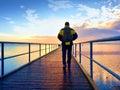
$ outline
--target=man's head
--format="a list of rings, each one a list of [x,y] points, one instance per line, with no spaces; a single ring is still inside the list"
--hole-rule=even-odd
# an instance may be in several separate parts
[[[65,26],[69,26],[69,22],[65,22]]]

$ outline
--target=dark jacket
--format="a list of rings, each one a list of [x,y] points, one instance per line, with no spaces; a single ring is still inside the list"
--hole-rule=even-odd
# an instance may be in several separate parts
[[[62,28],[58,34],[58,38],[62,43],[62,45],[65,45],[65,43],[62,38],[62,37],[64,34],[64,30],[67,28],[69,28],[71,31],[71,35],[72,33],[73,37],[72,41],[70,41],[70,45],[73,45],[73,41],[76,39],[77,39],[78,36],[74,29],[73,29],[69,27],[65,27],[66,28]]]

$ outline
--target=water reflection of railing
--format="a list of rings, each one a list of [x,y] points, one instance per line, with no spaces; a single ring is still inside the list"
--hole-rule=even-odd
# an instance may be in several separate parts
[[[25,64],[18,68],[16,68],[8,73],[6,75],[5,70],[5,63],[4,63],[6,59],[9,59],[21,56],[27,55],[28,59],[28,60],[26,64],[30,63],[36,59],[41,57],[41,56],[45,55],[54,50],[58,48],[58,44],[50,44],[36,43],[31,43],[17,42],[0,42],[0,48],[1,52],[0,55],[1,53],[0,57],[1,55],[0,62],[0,70],[1,68],[0,73],[1,74],[0,77],[1,78],[18,69],[25,65]],[[20,45],[19,46],[24,46],[24,49],[21,50],[23,52],[20,52],[21,47],[20,49],[19,47],[18,48],[15,53],[14,49],[10,49],[14,47],[13,46],[17,45],[16,46]],[[32,60],[32,54],[37,52],[39,53],[38,57],[34,57],[34,60]],[[37,45],[37,50],[31,50],[36,47]],[[4,55],[7,53],[5,52],[10,52],[9,55]],[[16,54],[17,50],[19,53],[20,54]],[[5,50],[7,47],[7,51]],[[10,66],[6,67],[9,68],[9,67]],[[13,53],[15,54],[10,54]]]
[[[79,54],[79,61],[81,64],[82,56],[83,56],[89,59],[90,61],[90,75],[92,79],[93,77],[93,62],[97,64],[97,65],[101,67],[115,77],[119,80],[120,80],[120,76],[113,71],[103,65],[95,60],[94,61],[93,55],[93,51],[94,53],[93,48],[94,44],[93,43],[99,42],[103,42],[110,41],[108,42],[113,41],[120,41],[120,36],[115,36],[117,37],[113,37],[101,39],[89,41],[79,43],[75,43],[73,47],[75,47],[73,49],[73,53],[75,57],[77,56],[76,52],[77,54],[77,48],[76,48],[78,44],[79,46],[79,52],[78,50]],[[85,44],[87,44],[85,43],[89,44],[90,51],[90,55],[88,56],[82,53],[82,45]]]

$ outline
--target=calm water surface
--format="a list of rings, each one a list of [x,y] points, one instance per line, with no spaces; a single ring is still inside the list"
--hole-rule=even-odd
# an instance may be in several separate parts
[[[4,73],[6,74],[12,71],[13,70],[14,70],[22,66],[23,65],[28,63],[30,61],[28,59],[29,55],[28,54],[24,54],[26,55],[19,56],[12,58],[4,59]],[[24,44],[5,44],[4,47],[4,57],[8,57],[21,54],[24,53],[28,53],[28,49],[29,50],[27,43],[26,45]],[[40,53],[40,52],[33,52],[35,53],[31,53],[31,59],[30,57],[31,61],[32,61],[39,57]],[[34,51],[39,50],[39,45],[31,45],[31,52]],[[43,56],[45,53],[45,45],[41,45],[41,56]],[[1,59],[0,61],[0,77],[1,75]],[[46,54],[47,53],[49,52],[49,49],[47,49]],[[1,43],[0,45],[0,52],[1,50]],[[1,57],[1,51],[0,53],[0,59]],[[50,47],[48,46],[46,46],[46,48]]]
[[[98,61],[100,63],[113,71],[120,76],[120,44],[112,44],[114,43],[110,44],[104,43],[100,44],[102,43],[96,43],[98,44],[94,44],[93,51],[94,49],[94,54],[93,56],[94,60]],[[99,66],[94,63],[93,64],[93,78],[100,90],[120,90],[120,80],[117,79],[110,74]],[[89,70],[90,64],[89,59],[83,56],[82,57],[82,64],[88,73],[90,72],[90,68]],[[89,44],[83,44],[82,47],[82,52],[88,56],[89,56]],[[79,53],[78,51],[77,55]]]

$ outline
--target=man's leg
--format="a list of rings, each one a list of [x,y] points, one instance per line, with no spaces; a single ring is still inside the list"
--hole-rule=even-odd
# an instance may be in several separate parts
[[[66,46],[62,45],[62,59],[63,67],[66,67]]]
[[[67,60],[68,64],[68,67],[70,67],[71,63],[71,59],[72,49],[72,45],[68,46],[67,50],[68,48],[68,56],[67,54],[68,58],[68,62]]]

